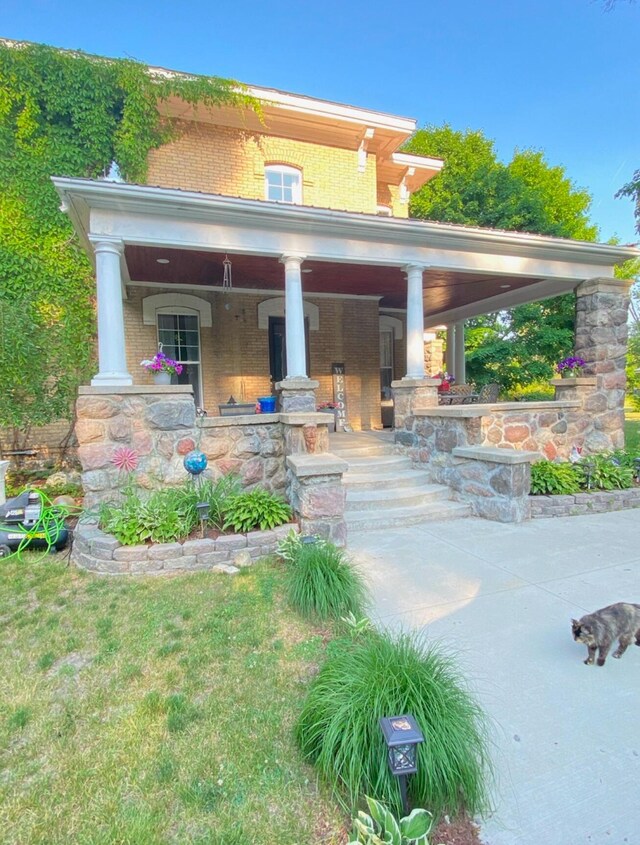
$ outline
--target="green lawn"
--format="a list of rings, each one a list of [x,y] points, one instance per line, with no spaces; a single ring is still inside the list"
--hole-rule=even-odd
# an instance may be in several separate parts
[[[322,636],[282,607],[282,570],[275,564],[263,563],[234,577],[203,573],[171,578],[102,579],[68,568],[52,557],[21,563],[9,560],[1,564],[0,599],[0,771],[0,842],[57,845],[178,845],[223,845],[335,843],[343,841],[346,820],[317,786],[312,769],[301,763],[291,733],[307,683],[323,653]]]
[[[625,446],[629,449],[640,449],[640,412],[634,412],[627,410],[625,414]]]

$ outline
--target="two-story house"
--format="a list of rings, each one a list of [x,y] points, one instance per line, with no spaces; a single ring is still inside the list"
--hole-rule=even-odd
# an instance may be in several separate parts
[[[100,369],[92,383],[103,386],[152,383],[139,361],[153,355],[158,346],[183,364],[183,373],[173,379],[192,384],[197,404],[211,415],[232,395],[237,402],[253,403],[282,385],[313,403],[333,400],[332,366],[344,366],[348,422],[357,430],[381,426],[381,401],[395,378],[424,378],[424,327],[445,323],[450,327],[448,367],[464,382],[464,320],[475,315],[569,291],[588,278],[612,275],[614,264],[628,257],[623,248],[407,219],[409,195],[440,172],[443,161],[399,152],[416,128],[414,120],[254,86],[249,91],[263,103],[263,118],[237,108],[194,108],[177,99],[160,107],[181,123],[180,136],[150,154],[148,185],[54,177],[63,206],[96,264]]]

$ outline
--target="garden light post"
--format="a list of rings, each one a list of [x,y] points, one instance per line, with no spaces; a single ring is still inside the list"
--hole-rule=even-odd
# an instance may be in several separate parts
[[[204,539],[205,524],[209,516],[209,512],[210,506],[209,502],[204,501],[196,503],[196,508],[198,516],[201,526],[201,535]]]
[[[388,761],[392,774],[398,778],[401,794],[404,814],[409,815],[406,779],[408,775],[417,772],[417,746],[424,741],[424,737],[412,715],[406,714],[401,716],[385,717],[380,718],[379,722],[383,733],[388,752]]]
[[[587,490],[591,489],[592,480],[593,474],[595,470],[595,462],[592,460],[586,459],[588,460],[583,461],[584,472],[586,478]]]

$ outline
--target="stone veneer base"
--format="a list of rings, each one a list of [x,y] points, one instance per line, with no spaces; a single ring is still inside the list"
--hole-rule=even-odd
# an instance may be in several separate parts
[[[119,575],[155,575],[202,571],[235,574],[242,568],[253,564],[257,559],[275,553],[279,542],[287,536],[290,530],[299,531],[297,524],[289,523],[268,531],[257,531],[241,534],[222,535],[215,539],[198,539],[162,544],[124,546],[112,536],[101,531],[96,523],[78,523],[75,533],[71,554],[71,562],[80,568],[100,574]]]
[[[531,509],[531,518],[563,517],[568,516],[609,512],[640,507],[640,487],[635,487],[622,490],[585,492],[569,495],[538,495],[529,497]]]

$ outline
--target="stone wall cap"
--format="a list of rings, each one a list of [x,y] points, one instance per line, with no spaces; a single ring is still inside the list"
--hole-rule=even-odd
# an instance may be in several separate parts
[[[506,449],[491,447],[476,446],[478,447],[457,447],[453,448],[452,453],[454,457],[485,461],[494,463],[513,464],[529,463],[543,459],[541,454],[537,452]]]
[[[250,426],[272,424],[278,424],[281,415],[277,413],[268,413],[266,414],[245,414],[205,417],[201,417],[197,418],[197,426],[204,429],[223,427]]]
[[[395,380],[391,382],[392,389],[404,388],[427,387],[431,386],[436,387],[441,384],[441,379],[425,377],[426,378],[404,378],[399,380]]]
[[[287,466],[291,468],[295,473],[299,477],[318,475],[342,474],[348,470],[348,463],[337,456],[330,453],[325,453],[317,455],[307,454],[293,455],[286,457]]]
[[[551,411],[581,407],[580,400],[550,400],[550,401],[522,402],[504,402],[489,404],[476,404],[441,406],[436,406],[420,409],[415,409],[411,414],[416,417],[425,417],[472,418],[493,415],[501,413],[517,413],[543,411]]]
[[[595,376],[582,376],[580,377],[576,377],[554,378],[549,381],[550,384],[555,387],[564,386],[568,387],[583,386],[594,386],[597,384],[597,380]]]
[[[633,283],[633,279],[623,279],[615,278],[595,277],[597,278],[588,279],[577,286],[576,293],[578,296],[591,294],[597,292],[624,293],[629,290]]]
[[[329,425],[331,420],[328,414],[324,413],[310,411],[312,412],[294,412],[280,413],[279,418],[281,422],[287,425],[297,425],[320,424]]]
[[[319,386],[319,381],[307,378],[300,377],[298,378],[294,377],[290,379],[286,378],[274,385],[277,390],[316,390]]]
[[[89,386],[83,385],[78,388],[78,395],[83,396],[108,395],[143,395],[160,394],[164,396],[172,394],[188,395],[193,396],[193,389],[191,385],[117,385],[109,386],[105,385],[97,386]]]

